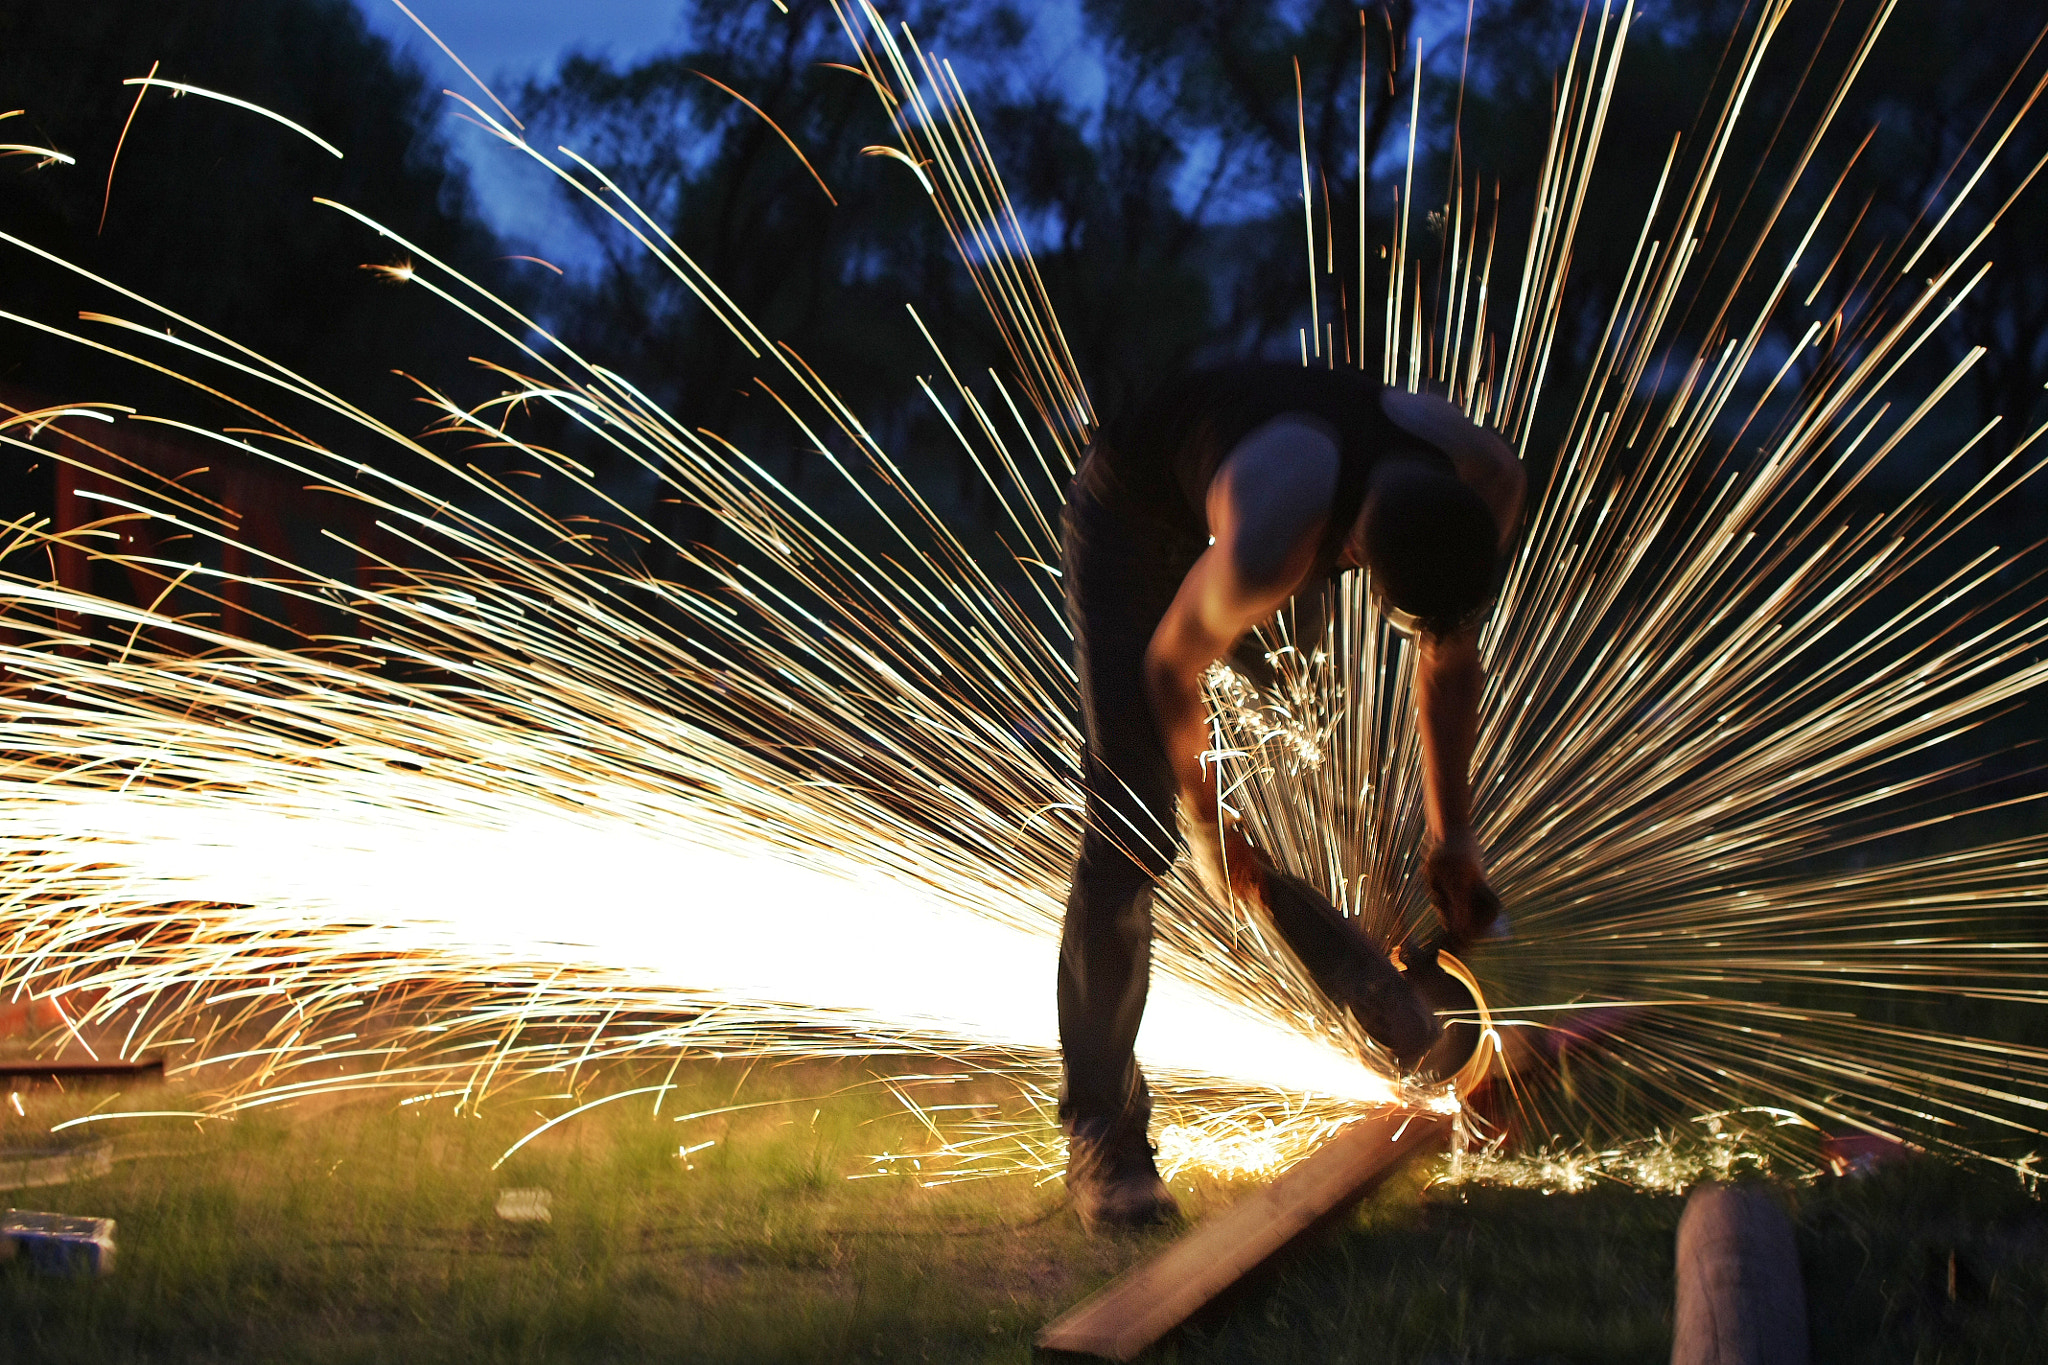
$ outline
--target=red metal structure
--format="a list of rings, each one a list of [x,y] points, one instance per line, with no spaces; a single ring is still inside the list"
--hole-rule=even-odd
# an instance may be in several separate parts
[[[0,386],[0,425],[46,455],[55,479],[50,511],[50,578],[64,588],[200,621],[232,637],[259,638],[286,632],[307,638],[344,629],[348,618],[340,601],[329,608],[302,593],[264,593],[255,583],[296,580],[288,565],[311,562],[366,588],[388,577],[402,544],[378,525],[375,511],[340,488],[315,484],[259,456],[161,424],[110,412],[108,422],[36,395]],[[137,506],[170,509],[200,535],[131,510]],[[15,459],[33,459],[16,447]]]

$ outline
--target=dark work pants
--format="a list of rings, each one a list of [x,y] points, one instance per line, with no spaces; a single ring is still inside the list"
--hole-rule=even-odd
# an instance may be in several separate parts
[[[1181,850],[1174,814],[1177,786],[1144,684],[1143,663],[1152,635],[1205,543],[1133,506],[1096,461],[1087,459],[1073,483],[1062,521],[1062,571],[1073,636],[1083,727],[1084,830],[1063,925],[1058,982],[1058,1016],[1065,1071],[1059,1110],[1063,1125],[1097,1118],[1144,1127],[1149,1118],[1149,1096],[1133,1055],[1148,988],[1154,886]],[[1340,1006],[1364,1007],[1363,1022],[1400,1021],[1384,1002],[1389,992],[1406,991],[1385,955],[1321,893],[1299,878],[1271,873],[1264,908],[1268,924],[1322,991]],[[1428,1026],[1426,1011],[1406,1020],[1408,1033]]]
[[[1171,866],[1180,846],[1173,813],[1177,787],[1144,685],[1143,660],[1149,641],[1202,546],[1154,517],[1129,507],[1098,462],[1085,458],[1069,494],[1062,521],[1062,574],[1072,631],[1083,726],[1084,829],[1063,925],[1058,982],[1058,1015],[1065,1074],[1059,1105],[1063,1125],[1086,1119],[1124,1120],[1143,1128],[1149,1116],[1149,1099],[1132,1052],[1147,997],[1154,884]]]

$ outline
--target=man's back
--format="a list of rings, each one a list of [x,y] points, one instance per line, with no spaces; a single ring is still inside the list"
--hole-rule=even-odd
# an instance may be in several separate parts
[[[1244,437],[1281,414],[1304,414],[1330,427],[1345,462],[1366,469],[1390,451],[1431,455],[1431,447],[1392,423],[1379,401],[1383,386],[1356,370],[1310,369],[1291,364],[1243,363],[1194,371],[1167,384],[1105,424],[1097,443],[1097,459],[1114,475],[1119,493],[1144,509],[1207,534],[1205,503],[1216,470]]]

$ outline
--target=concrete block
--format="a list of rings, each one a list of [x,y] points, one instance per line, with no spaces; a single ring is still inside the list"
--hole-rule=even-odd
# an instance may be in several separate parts
[[[10,1209],[0,1216],[0,1260],[23,1258],[41,1274],[102,1276],[112,1273],[115,1261],[115,1220],[102,1218],[80,1217]]]

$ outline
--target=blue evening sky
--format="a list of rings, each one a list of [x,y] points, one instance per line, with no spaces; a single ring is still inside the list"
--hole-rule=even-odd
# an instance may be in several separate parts
[[[656,0],[406,0],[407,7],[480,78],[508,102],[521,79],[546,74],[566,50],[577,47],[625,66],[677,40],[679,7]],[[572,268],[597,259],[591,243],[573,217],[563,210],[548,173],[494,139],[453,117],[459,106],[450,101],[446,134],[467,167],[485,217],[508,241]],[[354,0],[372,28],[397,44],[422,67],[431,82],[490,107],[465,75],[392,0]]]
[[[509,102],[522,79],[549,74],[561,56],[574,48],[626,66],[685,41],[681,0],[405,0],[406,5],[480,77]],[[534,252],[573,270],[601,259],[585,230],[565,209],[552,175],[454,116],[459,107],[450,101],[449,141],[466,164],[485,217],[514,250]],[[990,74],[961,69],[971,99],[981,78],[1048,81],[1078,107],[1100,107],[1107,72],[1081,32],[1080,0],[1026,0],[1025,11],[1033,16],[1030,69]],[[431,82],[487,104],[469,80],[392,0],[354,0],[373,28],[398,44],[426,71]],[[1424,0],[1415,26],[1440,75],[1454,73],[1466,6],[1458,0]],[[1190,145],[1179,186],[1191,199],[1214,155],[1213,146]],[[1273,168],[1274,192],[1288,199],[1297,174],[1292,159]],[[1405,137],[1390,137],[1382,155],[1389,165],[1405,153]],[[771,6],[774,0],[714,0],[718,3]]]
[[[659,0],[406,0],[407,6],[485,80],[497,86],[500,76],[515,79],[552,66],[556,58],[571,46],[609,56],[621,64],[651,53],[677,37],[679,7]],[[461,75],[391,0],[356,0],[373,29],[400,43],[433,74]]]
[[[626,66],[684,40],[680,4],[665,0],[406,0],[407,7],[508,103],[521,79],[546,74],[571,48],[607,57],[616,65]],[[592,259],[589,244],[574,221],[560,209],[545,172],[465,123],[450,121],[449,139],[467,164],[485,216],[503,235],[568,266]],[[1035,5],[1034,48],[1073,99],[1091,104],[1100,99],[1102,68],[1079,42],[1079,0],[1049,0]],[[428,74],[431,82],[485,103],[465,76],[392,0],[355,0],[373,29],[399,44]],[[769,6],[773,0],[721,0]]]

